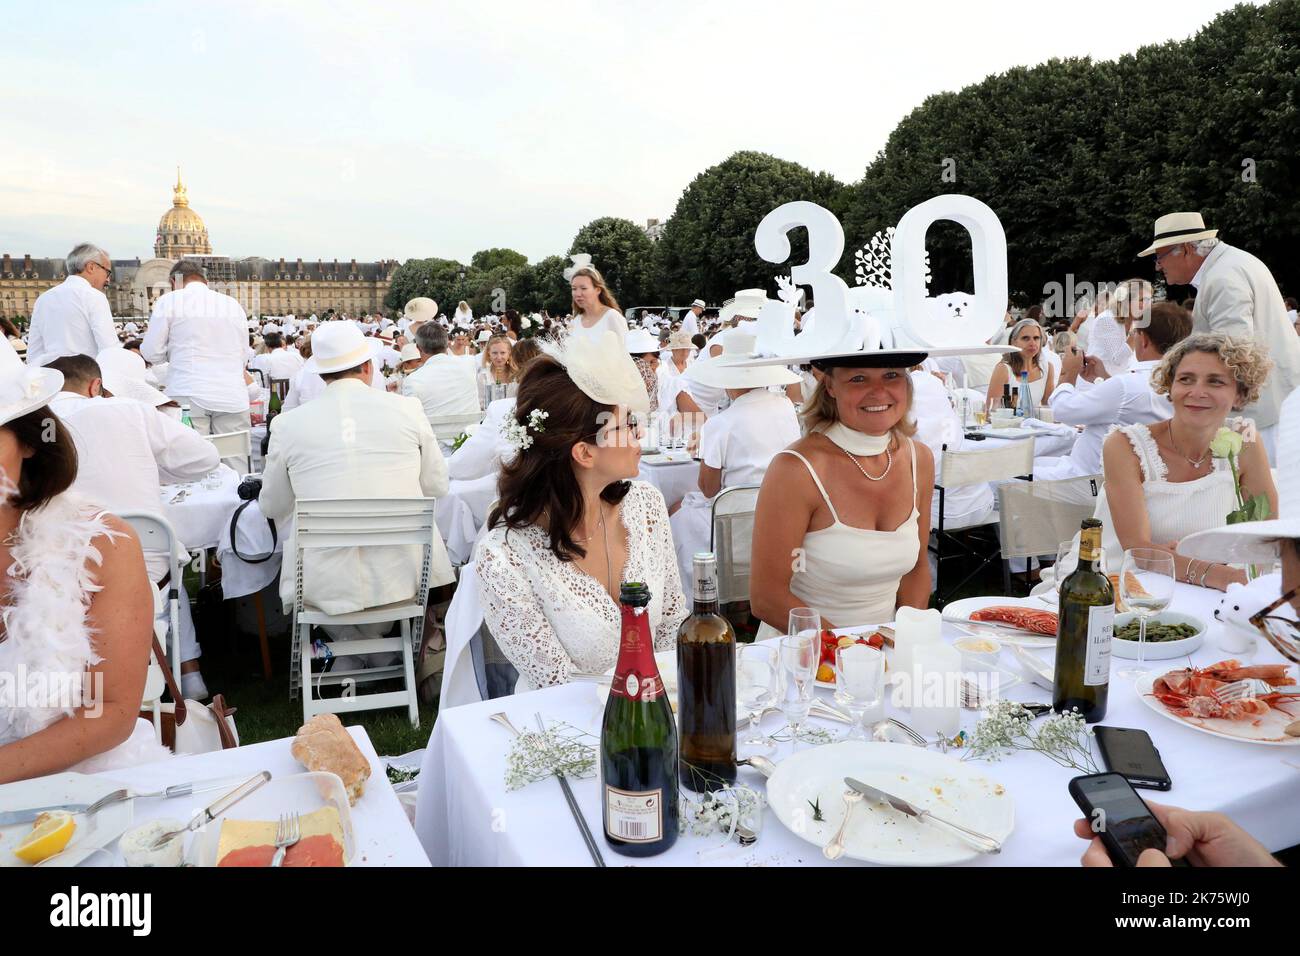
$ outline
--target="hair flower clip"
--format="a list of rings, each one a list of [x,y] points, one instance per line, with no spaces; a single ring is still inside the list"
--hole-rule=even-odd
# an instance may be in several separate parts
[[[502,424],[502,436],[507,442],[521,451],[531,447],[534,441],[533,434],[542,434],[545,430],[544,422],[548,415],[546,411],[536,407],[530,413],[526,422],[520,422],[515,416],[508,419]]]

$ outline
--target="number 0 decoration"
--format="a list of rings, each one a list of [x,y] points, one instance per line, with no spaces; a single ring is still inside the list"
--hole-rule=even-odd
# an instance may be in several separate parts
[[[1005,233],[994,211],[986,204],[968,195],[948,194],[932,198],[907,211],[897,225],[891,248],[893,271],[892,311],[877,296],[863,297],[832,272],[839,262],[845,245],[842,225],[829,210],[809,201],[789,202],[771,211],[760,221],[755,234],[755,249],[764,260],[782,265],[791,257],[790,230],[802,227],[808,232],[808,261],[790,269],[794,284],[812,286],[816,311],[815,327],[794,339],[792,308],[770,304],[759,316],[757,348],[767,354],[791,354],[790,347],[796,340],[798,353],[812,355],[881,347],[882,325],[892,346],[912,344],[934,348],[984,345],[1002,325],[1008,293]],[[970,314],[954,319],[930,308],[925,288],[925,239],[928,228],[941,219],[960,223],[971,236],[975,293]]]

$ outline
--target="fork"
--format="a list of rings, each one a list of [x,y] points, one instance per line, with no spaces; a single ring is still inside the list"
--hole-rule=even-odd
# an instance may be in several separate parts
[[[83,812],[85,816],[92,818],[100,811],[110,805],[121,802],[129,799],[129,791],[126,789],[120,789],[109,793],[86,808]]]
[[[895,727],[905,734],[916,746],[927,747],[929,742],[912,728],[894,718],[890,717],[877,722],[873,725],[873,729],[883,724],[889,724]]]
[[[276,835],[274,843],[276,850],[271,862],[271,868],[281,867],[288,848],[300,841],[301,837],[300,818],[298,812],[280,816],[277,825]]]
[[[1252,698],[1278,693],[1285,694],[1296,693],[1297,689],[1296,685],[1288,685],[1284,687],[1274,687],[1261,679],[1255,678],[1246,678],[1214,689],[1211,694],[1219,701],[1223,703]]]

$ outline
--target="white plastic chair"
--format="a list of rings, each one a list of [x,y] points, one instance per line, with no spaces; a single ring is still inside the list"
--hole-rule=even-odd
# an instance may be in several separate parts
[[[116,516],[131,525],[140,540],[143,552],[169,554],[169,573],[165,597],[169,635],[160,633],[159,637],[170,658],[176,683],[179,687],[181,678],[179,602],[182,591],[182,569],[189,556],[182,548],[171,524],[161,515],[143,512],[121,512]]]
[[[1070,539],[1079,532],[1081,520],[1094,516],[1103,479],[1101,475],[1057,480],[1005,483],[998,487],[1001,549],[1004,566],[1004,586],[1010,591],[1010,572],[1008,559],[1056,554],[1060,543]]]
[[[723,488],[713,499],[711,511],[710,549],[715,555],[717,563],[719,604],[749,601],[753,523],[759,485]],[[690,588],[689,582],[682,582],[684,588]]]
[[[973,562],[966,564],[968,572],[960,582],[948,589],[948,594],[954,593],[982,571],[988,565],[999,558],[995,541],[971,541],[971,533],[977,529],[997,524],[1000,518],[997,511],[963,525],[951,526],[946,523],[946,491],[957,487],[1007,481],[1017,477],[1032,477],[1035,440],[1030,438],[1009,443],[1005,446],[988,449],[952,451],[943,445],[942,466],[935,482],[938,499],[938,519],[934,527],[935,543],[929,549],[935,554],[937,571],[934,589],[940,607],[946,600],[941,585],[944,563],[956,558],[965,558]]]
[[[206,439],[213,444],[222,459],[233,458],[242,458],[246,460],[248,474],[253,471],[252,447],[250,429],[227,433],[204,435]]]
[[[430,579],[433,535],[437,534],[433,498],[301,499],[295,505],[294,531],[297,565],[293,627],[294,684],[301,688],[304,722],[319,713],[344,713],[406,705],[412,727],[419,727],[418,699],[413,657],[420,646]],[[334,616],[304,604],[304,553],[313,549],[383,547],[418,545],[424,550],[417,592],[407,601]],[[402,659],[398,665],[312,675],[311,628],[322,625],[358,625],[400,622],[401,636],[347,641],[337,646],[348,656],[399,651]],[[324,699],[313,696],[313,687],[399,678],[405,679],[404,690]]]
[[[482,420],[483,416],[481,412],[467,414],[439,416],[434,416],[428,419],[436,438],[440,441],[451,441],[467,430],[470,425],[478,425]]]

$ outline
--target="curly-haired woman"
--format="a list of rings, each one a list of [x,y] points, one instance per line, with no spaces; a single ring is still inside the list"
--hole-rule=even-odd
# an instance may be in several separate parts
[[[1111,572],[1117,571],[1125,549],[1156,548],[1174,553],[1176,577],[1180,580],[1225,591],[1232,582],[1246,583],[1246,573],[1229,565],[1190,558],[1177,552],[1179,542],[1190,534],[1226,524],[1226,516],[1238,507],[1229,463],[1212,455],[1211,444],[1231,413],[1255,401],[1272,365],[1262,350],[1253,343],[1215,333],[1201,333],[1183,339],[1167,351],[1152,376],[1153,390],[1170,398],[1174,416],[1166,422],[1127,425],[1110,433],[1103,445],[1104,490],[1096,513],[1103,523],[1103,544]],[[1247,431],[1237,459],[1243,494],[1248,499],[1261,494],[1267,497],[1272,515],[1277,513],[1277,496],[1263,445]]]

